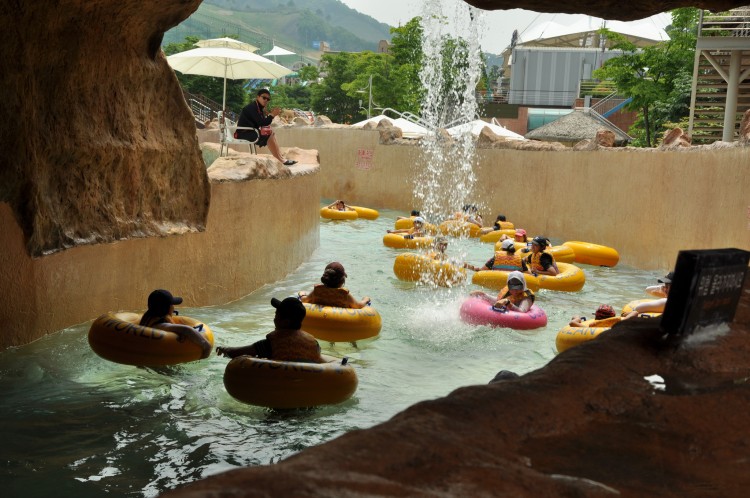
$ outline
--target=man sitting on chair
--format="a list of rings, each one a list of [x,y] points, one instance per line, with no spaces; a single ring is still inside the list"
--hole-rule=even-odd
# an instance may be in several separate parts
[[[261,89],[257,93],[256,99],[242,109],[238,122],[238,128],[235,134],[235,138],[251,141],[261,148],[268,145],[269,149],[273,156],[285,165],[290,166],[297,163],[296,161],[284,159],[281,153],[273,131],[271,130],[270,125],[274,117],[280,114],[280,108],[273,108],[270,113],[266,113],[266,108],[271,99],[269,90],[265,89]],[[243,127],[253,128],[255,129],[242,129]]]

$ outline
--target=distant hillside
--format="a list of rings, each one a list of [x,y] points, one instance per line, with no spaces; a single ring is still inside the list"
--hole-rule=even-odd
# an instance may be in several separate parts
[[[262,0],[206,0],[191,17],[165,34],[164,44],[184,41],[185,36],[191,35],[203,38],[217,37],[234,34],[266,51],[275,43],[301,54],[314,55],[313,42],[326,41],[332,50],[351,51],[376,50],[378,41],[384,39],[390,40],[389,26],[350,8],[337,0]]]

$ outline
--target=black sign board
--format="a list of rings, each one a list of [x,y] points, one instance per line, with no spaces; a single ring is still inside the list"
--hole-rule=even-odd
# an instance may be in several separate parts
[[[679,252],[675,266],[671,287],[661,322],[661,328],[671,336],[685,336],[694,332],[696,328],[719,323],[727,323],[732,321],[741,295],[750,257],[750,252],[738,249],[718,249],[714,250],[688,250]]]

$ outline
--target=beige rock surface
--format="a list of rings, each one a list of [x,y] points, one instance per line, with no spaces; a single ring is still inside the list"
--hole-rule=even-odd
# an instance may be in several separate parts
[[[691,147],[691,137],[685,133],[683,129],[679,127],[676,127],[666,132],[659,147],[661,149],[670,149],[684,147]]]
[[[298,148],[282,149],[282,154],[288,159],[296,160],[299,164],[289,167],[285,166],[269,154],[261,154],[239,153],[231,150],[229,155],[216,159],[207,170],[211,182],[236,182],[257,179],[290,178],[293,171],[297,171],[304,166],[318,165],[318,151]]]
[[[191,231],[204,229],[210,196],[208,179],[197,144],[194,121],[175,78],[160,49],[162,34],[189,16],[198,6],[201,0],[185,0],[178,2],[146,2],[103,0],[69,0],[61,2],[18,2],[2,0],[0,4],[0,28],[6,36],[0,49],[0,85],[4,90],[0,105],[5,125],[0,128],[0,147],[3,151],[0,172],[0,201],[7,201],[13,208],[26,239],[27,251],[35,256],[77,245],[154,234],[165,234],[175,225]]]

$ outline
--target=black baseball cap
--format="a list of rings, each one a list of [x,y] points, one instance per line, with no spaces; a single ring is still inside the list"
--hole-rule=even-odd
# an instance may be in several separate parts
[[[532,243],[536,244],[543,248],[547,247],[547,241],[546,237],[538,236],[533,238]]]
[[[168,314],[169,310],[172,305],[180,305],[184,300],[180,297],[173,296],[169,291],[162,289],[156,289],[148,297],[148,311],[155,316],[163,316]]]
[[[275,298],[270,299],[272,306],[277,309],[282,318],[301,323],[306,315],[306,309],[300,300],[295,297],[288,297],[281,301]]]
[[[669,272],[667,275],[658,280],[659,283],[671,284],[674,277],[674,272]]]

